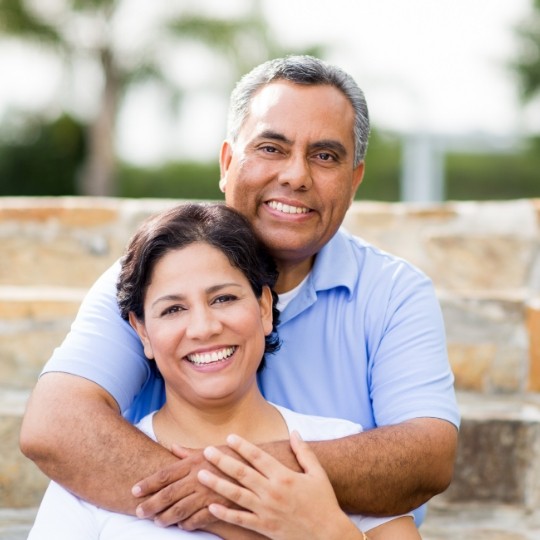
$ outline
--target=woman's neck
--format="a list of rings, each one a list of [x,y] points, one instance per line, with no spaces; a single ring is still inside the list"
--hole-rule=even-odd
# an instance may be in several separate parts
[[[190,448],[200,448],[210,445],[223,445],[227,436],[231,433],[235,433],[255,443],[259,443],[288,438],[288,430],[283,418],[277,409],[265,400],[257,387],[240,400],[233,403],[207,404],[193,404],[185,402],[172,396],[168,396],[165,404],[155,415],[153,421],[153,428],[159,443],[170,449],[172,444],[177,444]]]

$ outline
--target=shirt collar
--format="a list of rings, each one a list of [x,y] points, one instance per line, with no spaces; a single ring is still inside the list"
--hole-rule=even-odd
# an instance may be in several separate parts
[[[354,264],[355,256],[352,246],[352,236],[344,228],[340,228],[327,244],[320,250],[315,259],[311,274],[311,278],[312,285],[315,291],[327,290],[338,287],[346,287],[350,295],[354,288],[358,273],[356,264]]]

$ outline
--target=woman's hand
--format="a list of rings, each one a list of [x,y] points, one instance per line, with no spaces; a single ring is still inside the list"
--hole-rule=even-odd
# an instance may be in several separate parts
[[[314,540],[353,540],[365,538],[340,508],[329,480],[314,454],[297,432],[292,432],[290,443],[303,472],[298,473],[290,470],[261,449],[236,435],[230,435],[227,440],[228,446],[246,461],[247,465],[213,447],[206,448],[204,454],[207,460],[239,484],[233,483],[205,470],[199,471],[198,476],[200,482],[246,510],[231,509],[219,504],[210,504],[209,511],[220,520],[255,531],[274,540],[303,540],[307,538]]]

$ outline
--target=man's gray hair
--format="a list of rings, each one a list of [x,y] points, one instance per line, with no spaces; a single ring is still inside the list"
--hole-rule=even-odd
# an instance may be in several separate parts
[[[317,58],[305,55],[298,55],[275,59],[262,63],[241,78],[236,85],[231,95],[228,118],[227,135],[230,141],[234,143],[237,139],[240,131],[249,113],[250,104],[252,99],[259,89],[273,82],[284,80],[297,84],[310,85],[329,85],[335,87],[345,95],[352,105],[355,113],[354,134],[355,149],[354,162],[354,168],[363,161],[366,153],[370,128],[368,110],[364,94],[352,77],[342,69]]]

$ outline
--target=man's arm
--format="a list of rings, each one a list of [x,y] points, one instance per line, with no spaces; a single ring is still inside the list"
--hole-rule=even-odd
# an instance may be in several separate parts
[[[378,428],[339,439],[309,443],[330,479],[342,508],[350,513],[387,516],[406,513],[426,502],[435,495],[445,490],[451,481],[457,443],[457,429],[450,423],[440,419],[420,418],[393,425]],[[160,474],[154,475],[137,484],[141,489],[141,496],[152,496],[140,505],[145,517],[159,516],[159,520],[164,526],[181,520],[183,528],[191,530],[205,527],[211,517],[204,507],[210,499],[207,488],[196,482],[196,471],[208,467],[201,452],[194,452],[188,459],[191,463],[190,479],[181,477],[174,464],[165,475],[176,482],[165,482]],[[301,471],[288,440],[260,445],[265,451],[295,471]],[[178,494],[187,490],[193,495],[188,499],[181,501]],[[173,499],[180,501],[172,508],[169,502]],[[190,489],[184,484],[189,481]]]
[[[309,443],[329,477],[342,507],[348,512],[385,516],[405,513],[420,506],[435,495],[444,491],[451,482],[457,444],[457,428],[444,420],[429,418],[419,418],[391,426],[385,426],[337,440]]]
[[[51,372],[41,376],[29,401],[21,429],[20,442],[22,452],[37,464],[45,474],[85,500],[117,512],[134,514],[136,506],[141,501],[131,496],[131,488],[136,481],[177,461],[176,457],[121,417],[115,400],[98,385],[81,377],[62,373]]]

